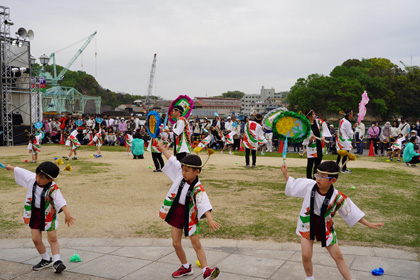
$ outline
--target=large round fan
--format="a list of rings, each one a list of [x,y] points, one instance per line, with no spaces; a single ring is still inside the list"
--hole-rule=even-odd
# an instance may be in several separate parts
[[[188,118],[192,111],[194,103],[193,100],[186,95],[179,95],[171,104],[168,110],[168,119],[172,124],[176,123],[177,120],[173,117],[173,108],[178,105],[183,107],[184,111],[181,116],[185,118]]]
[[[150,111],[147,115],[146,120],[146,124],[147,130],[149,134],[152,138],[158,138],[160,131],[161,119],[157,111]]]

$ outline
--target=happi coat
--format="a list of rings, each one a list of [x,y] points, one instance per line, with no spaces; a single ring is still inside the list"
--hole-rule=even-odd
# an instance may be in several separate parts
[[[28,150],[32,150],[32,154],[39,154],[37,153],[41,152],[41,145],[42,133],[40,133],[33,138],[33,142],[31,141],[28,145]]]
[[[81,146],[81,145],[77,138],[78,131],[76,130],[77,129],[73,130],[69,136],[66,144],[67,146],[71,146],[72,149],[76,149]]]
[[[310,141],[309,142],[310,137],[314,135],[314,134],[311,128],[310,132],[310,136],[302,142],[302,145],[307,146],[307,158],[314,158],[318,157],[317,154],[317,148],[316,141],[318,140]],[[317,126],[320,133],[320,138],[323,137],[328,138],[326,137],[331,137],[331,134],[325,121],[322,121],[324,120],[318,118],[314,120],[314,122]],[[326,155],[327,153],[327,148],[325,144],[325,142],[321,142],[322,150],[322,155]]]
[[[206,192],[205,191],[199,180],[198,180],[191,192],[191,197],[190,201],[184,201],[190,185],[185,182],[179,201],[180,204],[188,204],[188,232],[185,232],[185,236],[198,235],[200,230],[199,219],[205,218],[205,213],[212,210],[212,206]],[[165,165],[162,170],[173,182],[173,183],[165,198],[162,206],[159,212],[160,217],[165,220],[177,194],[181,181],[183,180],[181,163],[177,160],[175,156],[171,156]]]
[[[226,144],[234,144],[234,136],[240,133],[240,128],[237,122],[233,122],[230,126],[230,130],[231,130],[226,136]]]
[[[184,117],[179,117],[175,125],[173,130],[175,138],[176,154],[181,153],[191,153],[191,141],[189,125],[187,121]]]
[[[97,147],[101,147],[103,143],[101,131],[100,129],[99,132],[95,134],[95,137],[91,140],[94,142],[95,142]]]
[[[163,124],[161,124],[160,127],[160,132],[157,138],[151,138],[151,142],[150,140],[148,144],[147,150],[153,153],[162,153],[162,152],[158,146],[158,143],[161,139],[163,143],[165,149],[168,149],[169,147],[169,137],[168,133],[164,131],[163,126]]]
[[[130,147],[132,146],[133,136],[129,134],[126,134],[125,136],[125,140],[126,146]]]
[[[33,194],[35,190],[35,197],[37,197],[34,202],[34,206],[37,208],[40,208],[41,202],[40,203],[41,192],[41,188],[37,187],[36,182],[36,174],[27,170],[22,168],[16,167],[14,170],[15,179],[16,183],[27,189],[27,192],[25,200],[23,218],[24,223],[29,225],[31,217],[32,204]],[[57,229],[58,225],[58,213],[61,211],[62,207],[66,206],[66,202],[61,193],[57,185],[53,181],[45,192],[45,218],[44,231],[52,231]]]
[[[264,136],[264,132],[261,125],[256,122],[252,121],[248,121],[245,126],[245,130],[243,138],[243,146],[246,148],[253,150],[257,150],[259,146],[263,146],[267,141]]]
[[[328,205],[325,215],[326,246],[334,245],[337,241],[336,232],[334,227],[333,218],[338,212],[345,222],[351,227],[355,225],[359,220],[366,215],[345,195],[338,190],[334,189],[333,193]],[[296,234],[306,239],[310,239],[310,202],[312,189],[316,183],[315,180],[303,178],[296,179],[290,176],[286,185],[285,194],[289,196],[299,197],[304,199],[297,223]],[[315,199],[314,215],[320,215],[320,209],[325,198],[316,192]]]
[[[339,128],[336,139],[337,146],[337,150],[345,150],[350,151],[352,148],[353,130],[350,122],[345,118],[344,118],[340,120]]]

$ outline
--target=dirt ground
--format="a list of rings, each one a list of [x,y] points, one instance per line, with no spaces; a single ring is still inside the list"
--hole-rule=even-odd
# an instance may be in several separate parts
[[[99,166],[97,171],[92,173],[80,172],[81,167],[75,166],[72,172],[62,171],[56,181],[66,200],[72,216],[76,219],[76,224],[68,229],[64,224],[64,215],[60,213],[59,235],[63,237],[130,237],[139,236],[136,232],[142,224],[163,223],[157,215],[165,196],[172,183],[164,173],[152,173],[154,167],[150,152],[145,152],[145,159],[134,160],[124,152],[102,152],[103,157],[98,159],[91,157],[92,151],[80,150],[78,153],[79,161],[86,161],[94,166],[98,163],[107,163],[107,166]],[[211,157],[208,164],[203,170],[201,178],[216,180],[227,180],[234,178],[255,182],[264,177],[284,183],[280,169],[267,168],[245,169],[244,157],[231,156],[226,153],[222,155],[217,151]],[[1,205],[8,205],[11,207],[3,207],[3,215],[19,222],[21,218],[26,189],[16,185],[10,190],[1,192],[0,201]],[[53,146],[43,145],[38,162],[53,161],[55,157],[60,157],[68,154],[68,148],[63,146]],[[5,159],[11,156],[21,156],[25,159],[30,157],[24,145],[13,147],[0,147],[0,162],[6,164]],[[209,193],[214,207],[221,206],[228,207],[233,193],[218,197],[211,196],[212,184],[204,186]],[[362,159],[349,163],[349,167],[361,167],[380,168],[389,167],[389,164],[369,161]],[[266,157],[257,156],[257,165],[280,167],[282,163],[282,158]],[[0,232],[0,238],[28,238],[29,232],[26,226],[21,226],[12,236]],[[286,160],[289,167],[306,166],[306,158],[291,158]],[[25,163],[23,159],[20,167],[29,167],[34,168],[37,164]],[[202,155],[203,160],[207,159],[207,155]],[[396,168],[404,168],[403,163]],[[0,175],[6,170],[0,170]]]

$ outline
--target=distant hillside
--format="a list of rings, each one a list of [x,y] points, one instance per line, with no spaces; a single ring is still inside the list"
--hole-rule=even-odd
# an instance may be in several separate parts
[[[76,89],[84,95],[93,96],[100,96],[102,99],[102,105],[106,105],[110,106],[114,108],[122,104],[132,104],[134,100],[143,98],[143,96],[136,95],[136,96],[126,93],[117,93],[108,89],[101,87],[93,76],[83,71],[74,71],[68,70],[64,78],[59,85],[66,87],[72,87]],[[45,69],[48,72],[53,76],[53,66],[47,65]],[[31,68],[37,72],[40,70],[40,65],[36,64]],[[57,73],[59,73],[64,67],[57,65]],[[47,83],[47,88],[51,87]]]

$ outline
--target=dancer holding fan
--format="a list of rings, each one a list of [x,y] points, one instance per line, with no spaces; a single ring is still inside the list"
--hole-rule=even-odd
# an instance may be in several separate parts
[[[341,159],[342,161],[341,173],[352,173],[346,166],[347,159],[347,155],[350,151],[352,149],[353,129],[350,121],[353,117],[353,110],[348,109],[343,112],[344,118],[340,122],[336,140],[338,153],[336,163],[339,164]],[[342,152],[338,151],[340,150],[345,150]],[[354,129],[357,125],[357,122],[354,127]],[[342,154],[346,155],[342,157]]]
[[[307,162],[306,173],[308,179],[312,179],[316,171],[318,166],[322,161],[322,157],[327,153],[327,149],[325,143],[326,142],[325,137],[331,137],[331,135],[327,125],[322,119],[317,118],[314,109],[310,109],[305,112],[305,116],[309,121],[311,125],[311,129],[310,136],[304,140],[302,144],[307,147]]]
[[[191,113],[193,106],[193,102],[187,95],[181,95],[172,102],[168,110],[168,114],[163,126],[166,127],[167,120],[174,124],[173,132],[174,134],[174,154],[179,161],[191,152],[191,142],[189,124],[187,120],[188,117]],[[170,132],[167,130],[168,134]]]
[[[250,153],[252,153],[252,168],[256,168],[256,155],[258,147],[263,145],[267,142],[264,136],[264,133],[261,124],[263,118],[261,114],[257,114],[254,121],[248,121],[245,126],[245,129],[243,141],[243,145],[245,148],[246,155],[245,153],[246,168],[249,168],[250,158]]]

